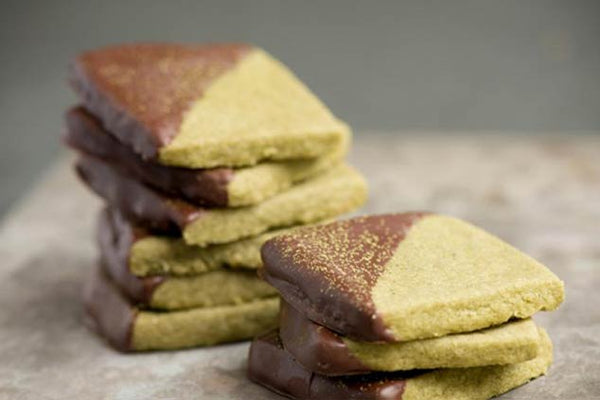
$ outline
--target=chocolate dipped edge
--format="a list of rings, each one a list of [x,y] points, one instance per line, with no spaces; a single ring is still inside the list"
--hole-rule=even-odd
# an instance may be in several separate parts
[[[75,165],[76,172],[84,183],[95,193],[106,200],[110,206],[117,208],[130,220],[144,227],[161,232],[178,234],[186,225],[200,216],[205,209],[197,207],[178,199],[165,197],[137,181],[121,173],[109,164],[95,157],[81,154]]]
[[[248,366],[248,376],[250,380],[282,395],[297,399],[326,399],[331,400],[362,399],[370,399],[377,400],[392,399],[401,400],[406,384],[406,379],[422,372],[380,374],[382,373],[342,377],[328,377],[314,373],[303,367],[283,347],[276,331],[272,331],[264,335],[254,339],[250,347]]]
[[[102,93],[96,86],[89,77],[81,57],[71,62],[69,66],[69,76],[68,81],[83,103],[92,113],[96,115],[103,121],[103,125],[110,131],[115,133],[119,140],[127,144],[144,159],[157,159],[158,151],[161,146],[158,138],[149,130],[135,119],[131,117],[129,113],[114,103],[110,97]]]
[[[129,269],[129,262],[130,250],[136,239],[136,235],[133,229],[127,226],[123,220],[119,221],[122,216],[117,215],[118,211],[106,209],[100,213],[97,228],[97,240],[101,255],[102,265],[105,271],[110,277],[130,299],[137,303],[140,303],[146,306],[150,304],[154,291],[167,279],[165,276],[137,277],[132,274]]]
[[[385,265],[414,223],[430,213],[424,212],[409,212],[407,213],[365,216],[335,222],[321,226],[299,231],[293,234],[276,237],[266,242],[260,250],[264,268],[260,270],[261,277],[277,288],[284,299],[309,319],[342,335],[358,341],[383,342],[401,342],[386,325],[382,316],[375,307],[371,297],[370,291],[385,268]],[[339,245],[321,249],[311,248],[310,241],[317,242],[321,232],[329,240],[337,235],[349,240],[345,245],[357,247],[348,249],[356,254],[359,243],[373,252],[387,251],[377,264],[366,266],[355,264],[354,259],[346,259],[346,253],[340,253]],[[344,264],[348,264],[347,268],[355,268],[356,273],[361,279],[351,276],[344,277],[328,276],[328,264],[319,265],[320,270],[315,270],[309,258],[297,260],[291,255],[295,249],[306,252],[305,246],[314,251],[329,252],[330,258],[325,262],[338,267]],[[376,237],[381,240],[380,244],[365,244],[362,238],[365,233],[371,238]],[[303,232],[309,234],[309,242],[303,242]],[[338,283],[332,284],[331,279],[339,279]]]
[[[119,291],[104,273],[101,266],[97,265],[84,286],[83,302],[86,313],[88,317],[86,321],[91,328],[99,334],[115,349],[122,352],[126,352],[134,350],[132,341],[133,329],[137,315],[137,309],[131,305],[124,295]]]
[[[303,282],[301,286],[295,284],[283,277],[277,276],[268,269],[264,267],[259,270],[259,276],[278,290],[283,299],[295,308],[299,310],[311,320],[330,329],[335,332],[354,339],[364,341],[379,341],[384,340],[392,342],[397,340],[386,327],[380,315],[376,313],[367,313],[359,310],[351,304],[334,300],[342,296],[335,288],[329,288],[327,296],[322,296],[321,283],[318,278],[310,279]],[[269,256],[264,254],[269,252],[268,241],[262,248],[261,252],[264,266],[269,262]],[[306,290],[312,292],[306,295]]]
[[[70,63],[68,80],[85,106],[101,119],[108,130],[115,133],[121,141],[130,145],[134,151],[146,159],[157,159],[159,149],[172,141],[177,134],[184,115],[196,99],[202,97],[207,85],[217,77],[206,75],[188,83],[182,80],[181,71],[171,70],[169,74],[162,72],[161,79],[155,80],[154,72],[161,72],[162,60],[173,60],[183,62],[186,72],[195,63],[204,70],[207,65],[215,72],[216,67],[221,74],[232,68],[254,48],[249,45],[240,43],[192,45],[169,43],[134,43],[107,47],[82,53]],[[136,82],[131,82],[129,87],[125,86],[115,87],[107,84],[107,78],[102,76],[102,71],[115,66],[128,66],[133,69]],[[142,96],[144,100],[137,99],[138,103],[123,105],[119,98],[131,96],[130,90]],[[185,85],[185,95],[180,98],[173,90],[181,87]],[[151,84],[139,85],[149,79]],[[162,117],[157,120],[157,113]],[[139,64],[145,60],[145,65]]]
[[[280,311],[280,329],[279,334],[284,347],[296,360],[306,368],[322,375],[333,376],[346,375],[371,372],[369,368],[352,354],[342,339],[335,333],[323,326],[316,324],[304,316],[292,306],[282,299]]]
[[[192,169],[165,166],[151,160],[144,160],[125,144],[121,143],[114,135],[103,127],[101,121],[87,111],[82,107],[73,107],[64,115],[67,129],[64,135],[64,142],[74,149],[99,158],[111,163],[127,174],[157,189],[174,196],[182,197],[191,202],[203,206],[227,207],[228,203],[228,185],[233,180],[235,172],[232,168]]]

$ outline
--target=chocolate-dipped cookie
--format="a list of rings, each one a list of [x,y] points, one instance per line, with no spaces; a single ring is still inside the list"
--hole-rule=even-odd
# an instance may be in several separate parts
[[[118,216],[111,218],[111,214],[117,213],[105,210],[98,221],[97,238],[103,266],[106,272],[117,286],[134,302],[139,306],[157,309],[174,310],[201,307],[211,307],[225,305],[240,304],[263,298],[276,296],[276,290],[258,278],[255,271],[247,269],[237,269],[221,268],[190,276],[180,277],[167,275],[157,276],[138,277],[130,273],[127,254],[127,248],[123,249],[119,244],[121,240],[119,233],[112,225],[112,219],[119,219]]]
[[[117,208],[130,219],[144,226],[163,232],[181,233],[186,243],[191,245],[206,246],[213,244],[227,243],[257,235],[276,228],[316,222],[351,211],[363,204],[366,199],[366,185],[361,175],[349,166],[340,165],[321,175],[300,183],[287,190],[256,205],[241,208],[211,209],[196,206],[176,198],[167,197],[128,176],[109,164],[92,156],[81,156],[76,165],[77,172],[85,183],[113,207]]]
[[[100,119],[105,127],[145,159],[155,159],[162,164],[191,168],[205,168],[253,165],[263,160],[281,160],[317,157],[328,153],[338,147],[348,127],[336,119],[331,113],[287,68],[260,49],[244,44],[191,45],[159,43],[147,43],[112,46],[83,53],[71,63],[70,80],[85,107]]]
[[[127,266],[127,270],[132,274],[139,277],[150,277],[159,275],[180,276],[194,276],[210,271],[219,270],[224,268],[256,270],[263,265],[260,255],[260,248],[265,241],[275,236],[288,232],[293,228],[287,228],[269,231],[256,236],[229,243],[204,247],[195,246],[186,244],[181,237],[173,236],[156,235],[146,229],[127,220],[118,210],[107,208],[100,213],[98,227],[98,236],[109,238],[106,242],[111,250],[111,257],[117,257],[120,264]]]
[[[317,374],[305,368],[294,359],[290,353],[284,350],[276,331],[254,339],[250,349],[248,365],[248,375],[251,380],[275,392],[293,399],[304,400],[344,400],[348,399],[361,400],[485,400],[508,391],[544,374],[552,362],[552,345],[546,333],[540,329],[539,342],[540,352],[536,358],[521,363],[499,366],[439,369],[430,371],[410,371],[391,373],[378,373],[341,377],[329,377]]]
[[[102,159],[118,168],[135,179],[175,197],[179,197],[192,203],[204,206],[221,207],[235,207],[256,204],[278,193],[289,189],[293,184],[321,173],[338,163],[346,153],[350,138],[346,134],[340,145],[330,153],[318,158],[275,162],[266,162],[243,168],[235,168],[191,169],[165,166],[155,161],[145,160],[125,144],[121,143],[113,134],[105,130],[99,120],[82,107],[75,107],[66,114],[67,129],[65,135],[65,142],[75,149]]]
[[[562,302],[564,295],[563,283],[546,267],[494,236],[466,222],[446,216],[427,213],[406,213],[362,217],[299,230],[267,241],[261,249],[264,267],[263,277],[278,289],[285,300],[310,319],[338,333],[359,341],[404,341],[442,336],[447,334],[472,331],[503,323],[514,317],[526,318],[541,310],[553,310]]]
[[[510,364],[525,361],[536,357],[538,353],[539,337],[538,329],[531,319],[513,321],[479,331],[397,343],[358,342],[341,336],[328,329],[309,320],[287,303],[282,301],[280,315],[279,334],[285,349],[301,364],[307,369],[319,374],[334,376],[368,373],[375,371],[392,371],[443,368],[452,368]]]
[[[168,312],[160,312],[138,308],[128,300],[103,272],[99,266],[84,286],[84,304],[89,324],[115,348],[121,351],[167,350],[199,346],[204,346],[247,339],[276,326],[279,299],[275,297],[253,301],[244,304],[197,308]]]

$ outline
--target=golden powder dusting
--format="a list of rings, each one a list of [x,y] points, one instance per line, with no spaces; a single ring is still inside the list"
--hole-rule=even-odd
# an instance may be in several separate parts
[[[184,115],[194,101],[199,99],[210,84],[219,76],[237,64],[240,59],[250,51],[251,47],[240,44],[193,46],[170,44],[139,44],[113,47],[85,53],[78,59],[78,63],[91,83],[120,108],[142,123],[162,144],[167,144],[176,135]]]
[[[405,213],[399,214],[361,217],[322,226],[301,229],[292,234],[281,236],[273,240],[273,244],[282,258],[280,265],[289,268],[292,276],[310,276],[319,280],[322,284],[324,294],[334,296],[341,293],[354,300],[361,311],[372,308],[371,290],[382,273],[386,264],[415,221],[425,215],[421,213]]]

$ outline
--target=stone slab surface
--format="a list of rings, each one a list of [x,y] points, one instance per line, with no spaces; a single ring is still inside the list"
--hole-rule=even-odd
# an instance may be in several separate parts
[[[545,263],[566,282],[566,301],[557,312],[536,316],[537,322],[547,329],[555,344],[555,362],[548,376],[504,395],[501,399],[570,399],[591,400],[600,398],[600,227],[600,136],[424,136],[416,134],[381,135],[365,133],[355,140],[352,162],[366,174],[371,188],[371,199],[361,213],[427,209],[468,219],[505,239]],[[0,305],[0,399],[76,399],[276,399],[280,398],[245,380],[245,361],[248,342],[186,351],[125,355],[114,352],[83,326],[80,300],[81,284],[91,269],[97,254],[92,237],[95,215],[101,204],[76,182],[69,168],[70,158],[64,157],[35,184],[27,197],[9,214],[0,227]]]

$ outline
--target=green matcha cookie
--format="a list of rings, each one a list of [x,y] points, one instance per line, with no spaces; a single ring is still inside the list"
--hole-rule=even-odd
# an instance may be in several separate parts
[[[253,381],[277,393],[293,399],[318,400],[322,399],[333,400],[385,400],[390,399],[413,400],[486,400],[522,385],[537,377],[546,373],[552,362],[552,345],[546,333],[540,329],[538,357],[527,361],[508,365],[462,368],[437,369],[430,371],[409,371],[335,377],[320,375],[303,367],[283,347],[275,331],[254,339],[251,345],[248,364],[248,377]]]
[[[274,288],[259,279],[255,270],[220,268],[185,277],[165,275],[160,276],[138,277],[131,273],[129,267],[128,256],[131,252],[131,247],[127,245],[135,234],[135,229],[126,223],[117,211],[106,209],[101,215],[98,226],[97,236],[105,271],[127,296],[137,304],[151,308],[171,310],[202,307],[209,307],[232,304],[239,304],[262,298],[275,296],[276,292]]]
[[[118,263],[116,259],[102,252],[103,264],[107,273],[119,288],[133,301],[138,305],[159,310],[174,310],[225,305],[241,304],[268,297],[272,297],[277,294],[276,290],[266,283],[258,278],[255,271],[221,269],[207,272],[198,275],[186,277],[156,276],[139,278],[133,275],[126,269],[126,265]]]
[[[198,45],[145,43],[114,46],[83,53],[72,63],[70,79],[84,106],[99,118],[107,130],[114,133],[120,140],[146,159],[154,159],[163,164],[188,168],[205,168],[254,165],[263,160],[284,160],[316,157],[329,153],[339,145],[348,130],[289,69],[260,49],[245,44],[222,44]]]
[[[435,338],[380,345],[369,342],[357,342],[346,338],[342,339],[352,354],[371,370],[380,370],[384,371],[441,368],[448,368],[511,364],[535,358],[538,352],[539,333],[534,322],[530,319],[507,322],[508,323],[474,332],[454,334]]]
[[[494,236],[466,222],[451,217],[427,213],[406,213],[362,217],[320,226],[300,229],[267,241],[261,248],[265,279],[279,290],[283,298],[306,317],[334,331],[358,341],[405,341],[443,336],[452,333],[469,332],[504,323],[513,318],[526,318],[541,310],[555,310],[564,299],[564,284],[543,265]]]
[[[347,165],[339,165],[318,176],[300,183],[256,205],[238,208],[219,209],[198,207],[176,198],[169,198],[124,174],[113,166],[97,158],[90,156],[81,156],[76,165],[78,174],[93,190],[107,201],[111,207],[117,208],[128,218],[144,226],[161,231],[174,232],[181,231],[184,239],[187,244],[205,247],[214,244],[227,243],[258,235],[272,229],[316,222],[352,211],[364,203],[367,195],[366,183],[360,174]]]
[[[376,371],[392,371],[422,369],[465,367],[510,364],[525,361],[536,357],[538,353],[539,335],[536,325],[531,319],[513,321],[496,327],[474,332],[450,335],[434,338],[395,343],[358,342],[338,335],[330,330],[307,319],[292,307],[282,301],[279,336],[285,348],[304,367],[316,373],[333,376],[346,375]]]
[[[182,239],[177,237],[152,235],[149,231],[126,220],[118,210],[112,209],[105,209],[100,215],[97,232],[97,237],[103,253],[118,258],[118,264],[126,265],[130,273],[136,276],[141,277],[160,275],[179,276],[194,276],[210,271],[219,270],[224,268],[239,269],[258,269],[262,264],[260,253],[260,247],[267,240],[275,236],[289,231],[295,228],[289,228],[270,231],[257,236],[221,245],[213,245],[205,248],[187,245]]]
[[[263,265],[260,256],[260,247],[267,240],[281,233],[287,232],[289,229],[281,229],[261,234],[257,236],[221,245],[214,245],[203,248],[198,246],[188,245],[180,238],[174,238],[166,236],[146,236],[134,242],[131,247],[129,262],[130,269],[133,274],[139,276],[159,275],[168,274],[176,276],[196,275],[201,273],[226,267],[235,268],[256,269]]]
[[[150,308],[171,310],[200,307],[213,307],[223,305],[241,304],[264,298],[276,296],[277,292],[274,288],[258,278],[255,272],[249,271],[216,270],[192,277],[163,277],[163,281],[150,294],[148,304]],[[140,278],[144,280],[153,278]]]
[[[64,138],[67,143],[76,150],[101,159],[119,169],[132,178],[160,191],[198,205],[210,207],[236,207],[256,204],[276,194],[286,190],[294,184],[323,172],[341,162],[348,149],[350,140],[349,133],[344,135],[343,140],[332,152],[316,158],[281,161],[266,161],[252,166],[237,168],[223,167],[207,169],[190,169],[165,166],[155,161],[143,158],[105,129],[99,120],[81,106],[70,110],[66,115],[67,129]]]
[[[275,297],[234,305],[188,309],[183,311],[159,312],[141,309],[131,304],[98,268],[86,285],[84,293],[84,302],[90,323],[112,346],[121,351],[167,350],[198,346],[202,346],[247,339],[276,326],[279,299]]]

